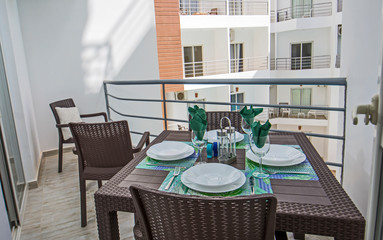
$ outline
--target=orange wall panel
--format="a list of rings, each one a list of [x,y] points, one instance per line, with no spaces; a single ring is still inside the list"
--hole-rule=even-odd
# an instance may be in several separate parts
[[[168,0],[165,2],[162,0],[154,0],[156,20],[157,44],[160,79],[183,79],[182,51],[180,24],[179,9],[179,0]],[[183,91],[184,89],[183,85],[167,85],[165,89],[166,92],[173,91]]]

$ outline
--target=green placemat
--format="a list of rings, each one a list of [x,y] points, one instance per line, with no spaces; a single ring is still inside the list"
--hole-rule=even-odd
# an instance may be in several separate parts
[[[269,178],[272,179],[282,179],[303,180],[319,180],[319,179],[313,168],[307,158],[306,157],[305,161],[297,165],[291,166],[282,167],[278,167],[263,165],[263,168],[267,170],[274,171],[283,171],[304,172],[310,172],[310,175],[303,174],[285,173],[270,174]],[[252,171],[252,172],[257,171],[258,171],[259,167],[259,164],[252,161],[247,158],[246,161],[246,169],[248,169]],[[299,145],[285,145],[288,146],[293,147],[298,150],[302,152],[303,152]]]
[[[160,187],[159,190],[169,192],[181,194],[191,195],[204,196],[239,196],[250,195],[251,191],[249,183],[249,173],[251,172],[242,171],[246,176],[246,181],[244,185],[238,189],[233,191],[222,193],[206,193],[197,191],[189,188],[184,185],[181,181],[181,177],[182,173],[174,179],[172,184],[168,190],[164,190],[166,186],[172,177],[173,175],[173,171],[170,171]],[[255,194],[259,194],[272,193],[272,190],[269,178],[259,179],[255,178]]]

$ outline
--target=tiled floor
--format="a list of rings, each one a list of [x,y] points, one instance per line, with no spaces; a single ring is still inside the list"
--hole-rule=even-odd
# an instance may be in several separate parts
[[[97,182],[93,181],[87,181],[87,202],[88,224],[84,229],[80,225],[80,208],[77,157],[69,152],[64,154],[63,173],[57,173],[57,156],[48,157],[43,160],[40,173],[38,188],[29,190],[27,203],[24,218],[22,225],[21,240],[53,239],[57,240],[62,239],[79,239],[83,240],[87,239],[91,240],[98,238],[93,195],[97,188]],[[134,240],[132,231],[133,225],[133,215],[129,213],[118,212],[121,239]],[[333,238],[310,236],[305,237],[309,240],[328,240]],[[290,233],[288,239],[294,239]]]
[[[66,239],[79,239],[83,240],[88,239],[98,239],[97,226],[95,214],[93,193],[97,190],[97,181],[87,181],[87,210],[88,224],[83,229],[80,225],[80,201],[78,175],[77,157],[71,153],[64,153],[63,172],[59,174],[57,171],[57,156],[49,157],[44,159],[41,168],[38,188],[30,190],[28,197],[21,234],[21,240],[46,239]],[[129,213],[118,212],[119,219],[121,239],[134,239],[132,231],[133,225],[133,215]]]

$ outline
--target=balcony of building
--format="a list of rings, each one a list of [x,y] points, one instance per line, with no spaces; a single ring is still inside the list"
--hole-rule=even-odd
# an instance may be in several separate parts
[[[284,7],[290,2],[282,2],[278,6],[282,7],[277,10],[272,9],[270,12],[270,17],[269,21],[271,22],[270,29],[271,33],[278,32],[284,32],[288,31],[301,30],[323,28],[330,28],[332,25],[332,18],[329,16],[332,16],[332,2],[319,3],[315,3],[307,5],[299,5]]]
[[[3,206],[9,201],[0,201],[1,239],[11,240],[10,230],[21,231],[21,239],[134,239],[135,210],[131,202],[128,186],[115,186],[116,180],[127,182],[138,178],[118,175],[98,189],[96,181],[86,182],[87,227],[81,227],[78,157],[72,153],[72,145],[68,145],[64,152],[63,173],[57,173],[58,130],[48,103],[67,98],[73,98],[80,113],[107,111],[109,121],[128,120],[133,144],[137,144],[144,131],[150,131],[152,144],[135,158],[126,169],[139,172],[135,164],[141,161],[147,150],[160,141],[154,141],[163,131],[178,129],[177,121],[188,125],[187,107],[197,105],[209,110],[237,111],[247,104],[270,109],[267,115],[274,124],[270,135],[288,136],[295,134],[305,141],[302,148],[318,174],[318,180],[273,179],[271,184],[278,199],[276,230],[288,233],[290,239],[364,239],[365,219],[371,212],[380,211],[379,204],[369,204],[376,199],[367,194],[373,192],[375,164],[372,143],[374,126],[351,126],[350,111],[362,102],[368,103],[369,90],[375,86],[364,79],[377,79],[377,58],[370,57],[377,52],[380,35],[362,26],[371,26],[381,9],[361,8],[365,4],[346,0],[348,13],[344,15],[347,28],[343,50],[342,73],[348,78],[323,78],[322,74],[312,75],[302,59],[294,60],[294,69],[282,72],[305,73],[306,77],[293,81],[287,74],[281,79],[265,78],[231,79],[205,79],[205,85],[221,84],[220,89],[194,86],[204,84],[201,79],[188,79],[160,80],[158,36],[163,37],[156,27],[155,7],[153,1],[14,1],[0,0],[0,54],[4,61],[0,66],[0,83],[9,84],[10,96],[1,94],[2,102],[9,99],[11,114],[5,115],[1,108],[3,120],[15,125],[14,138],[20,154],[22,163],[21,174],[25,179],[15,184],[25,184],[25,202],[21,203],[19,222],[10,220],[8,210]],[[252,56],[246,55],[230,58],[231,44],[241,44],[235,39],[230,42],[230,28],[221,33],[225,36],[224,45],[218,46],[225,55],[214,59],[223,59],[226,70],[236,75],[248,68],[245,59],[266,58],[266,66],[272,61],[266,56],[275,56],[275,70],[278,57],[289,57],[290,47],[282,46],[272,55],[257,52]],[[294,103],[290,94],[272,101],[270,85],[313,85],[315,89],[324,89],[323,85],[330,85],[331,93],[319,95],[329,102]],[[344,190],[324,164],[335,170],[339,181],[344,163]],[[169,85],[185,86],[186,94],[165,91]],[[145,169],[155,174],[135,175],[149,181],[159,176],[159,171]],[[182,15],[181,18],[219,18],[221,15]],[[163,215],[172,220],[184,211],[168,208],[171,214]],[[103,200],[95,200],[94,193],[111,189]],[[270,52],[268,39],[254,44]],[[194,66],[193,75],[201,63],[211,60],[191,61]],[[182,72],[185,65],[181,52],[178,70]],[[354,46],[363,46],[367,35],[372,40],[362,49]],[[13,155],[4,162],[13,164],[17,159]],[[198,42],[185,45],[178,42],[179,46],[198,46]],[[359,16],[360,24],[353,25],[355,16]],[[11,129],[5,125],[1,126],[5,133]],[[287,139],[289,145],[301,144]],[[241,224],[247,214],[239,215]],[[369,219],[367,225],[375,227],[374,222]],[[196,215],[205,214],[201,211],[191,211]],[[226,235],[239,233],[230,229]],[[248,17],[226,15],[227,18]],[[0,184],[5,185],[3,173]],[[95,208],[96,201],[104,203]],[[237,51],[239,45],[234,45],[233,52]],[[220,33],[214,39],[222,40]],[[323,54],[315,50],[316,57]],[[207,222],[205,230],[211,230]],[[262,35],[255,31],[252,36]],[[247,156],[241,148],[242,157]],[[186,224],[188,230],[195,228]],[[355,102],[356,93],[360,102]],[[194,89],[186,88],[189,83]],[[0,92],[9,90],[1,87]],[[204,50],[204,57],[210,55]],[[251,187],[248,180],[245,187]],[[320,236],[306,236],[313,233]],[[7,147],[1,142],[0,148]],[[315,66],[313,59],[309,65]],[[119,222],[110,227],[111,222]],[[283,47],[287,53],[282,55]],[[324,152],[334,154],[325,156]],[[222,44],[221,40],[213,44]],[[190,138],[182,141],[191,142]]]
[[[181,29],[196,28],[213,28],[236,27],[264,27],[269,25],[268,1],[232,0],[225,1],[203,0],[192,0],[194,1],[186,0],[182,0],[180,3],[180,17]]]
[[[180,15],[192,15],[196,16],[201,15],[228,15],[232,16],[239,15],[268,15],[268,1],[262,1],[240,0],[214,1],[215,0],[180,0]]]
[[[330,16],[332,15],[332,2],[328,2],[324,3],[319,3],[307,5],[296,5],[292,7],[282,8],[277,10],[276,13],[276,22],[281,22],[290,20],[294,19],[319,17]]]
[[[215,75],[225,74],[238,73],[250,71],[263,70],[268,70],[268,57],[266,56],[264,57],[260,57],[244,58],[209,61],[191,62],[184,63],[184,74],[185,78],[197,77]]]

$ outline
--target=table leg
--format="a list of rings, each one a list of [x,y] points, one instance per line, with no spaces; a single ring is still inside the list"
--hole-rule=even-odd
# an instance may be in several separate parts
[[[305,234],[293,233],[294,239],[300,240],[304,240],[305,238]]]
[[[287,235],[287,233],[285,232],[280,231],[276,231],[275,234],[275,239],[278,240],[288,240]]]
[[[99,238],[101,240],[116,240],[120,239],[117,212],[115,211],[111,211],[110,213],[107,209],[107,206],[102,205],[102,201],[100,201],[96,198],[95,197],[96,213],[98,230]]]

